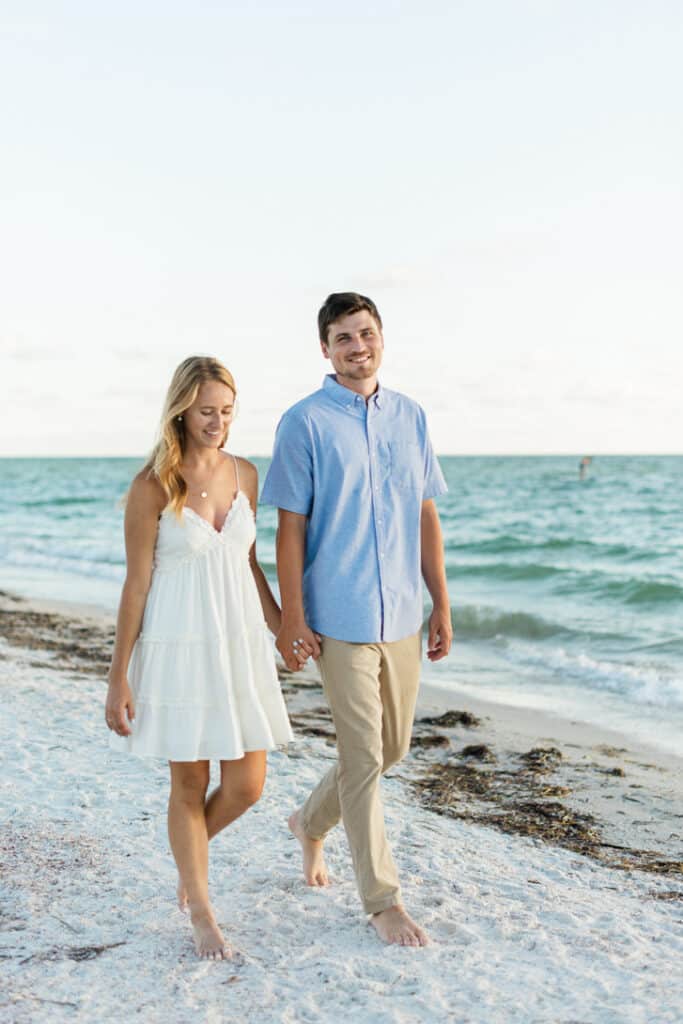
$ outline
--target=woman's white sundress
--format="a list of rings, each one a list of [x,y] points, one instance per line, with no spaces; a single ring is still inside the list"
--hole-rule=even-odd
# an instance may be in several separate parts
[[[256,535],[254,515],[237,476],[237,493],[220,531],[188,507],[179,518],[167,508],[160,517],[152,578],[141,630],[131,655],[128,677],[135,701],[135,716],[130,737],[111,736],[111,748],[143,756],[159,757],[174,761],[227,760],[239,759],[248,751],[270,749],[293,738],[279,684],[273,650],[248,556]]]

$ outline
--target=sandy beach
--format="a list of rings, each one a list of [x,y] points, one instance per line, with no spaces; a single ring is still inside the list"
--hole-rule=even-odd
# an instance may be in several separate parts
[[[114,620],[92,608],[29,602],[5,593],[0,601],[0,671],[3,689],[0,863],[2,867],[0,1020],[6,1021],[146,1021],[375,1022],[431,1021],[590,1024],[683,1021],[683,764],[677,757],[634,744],[618,733],[522,708],[493,704],[430,687],[422,690],[411,754],[383,782],[387,821],[409,908],[432,936],[432,945],[420,951],[382,947],[360,910],[343,829],[330,835],[326,850],[334,884],[327,892],[307,889],[302,880],[298,847],[284,821],[334,756],[334,733],[314,667],[282,681],[298,740],[272,756],[263,800],[211,845],[212,895],[222,924],[239,953],[232,962],[216,964],[196,961],[187,920],[173,905],[175,872],[166,837],[167,765],[110,754],[101,710]]]

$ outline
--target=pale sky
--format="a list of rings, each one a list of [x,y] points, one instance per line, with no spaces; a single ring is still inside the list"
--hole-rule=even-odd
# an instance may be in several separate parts
[[[126,0],[91,2],[4,0],[0,5],[0,455],[141,454],[150,449],[171,370],[189,353],[216,354],[234,372],[241,410],[230,441],[236,452],[267,455],[280,412],[319,385],[329,366],[320,355],[315,324],[318,307],[330,291],[357,289],[375,298],[385,322],[384,383],[414,396],[425,408],[439,453],[683,452],[683,307],[680,294],[683,263],[683,6],[676,0],[494,0],[261,4]]]

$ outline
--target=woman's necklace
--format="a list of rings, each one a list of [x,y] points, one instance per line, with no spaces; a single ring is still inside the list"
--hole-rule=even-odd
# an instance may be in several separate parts
[[[204,499],[208,497],[208,489],[215,474],[217,467],[222,460],[219,456],[208,478],[200,491],[196,491],[192,492],[196,495],[197,494]]]

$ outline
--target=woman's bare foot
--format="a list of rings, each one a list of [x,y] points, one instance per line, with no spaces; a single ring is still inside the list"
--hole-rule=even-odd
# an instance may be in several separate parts
[[[179,909],[183,912],[187,912],[189,904],[187,893],[182,881],[179,876],[177,887],[177,901]]]
[[[214,915],[210,908],[203,908],[191,912],[191,918],[196,949],[199,957],[207,959],[232,959],[232,952],[216,922]]]
[[[370,920],[380,937],[385,943],[405,946],[420,947],[428,945],[429,940],[426,934],[409,916],[401,905],[395,905],[381,912],[372,915]]]
[[[324,858],[323,841],[311,838],[305,833],[301,819],[301,813],[300,809],[292,814],[288,820],[289,829],[301,844],[303,855],[303,870],[306,883],[310,886],[329,886],[329,878]]]

